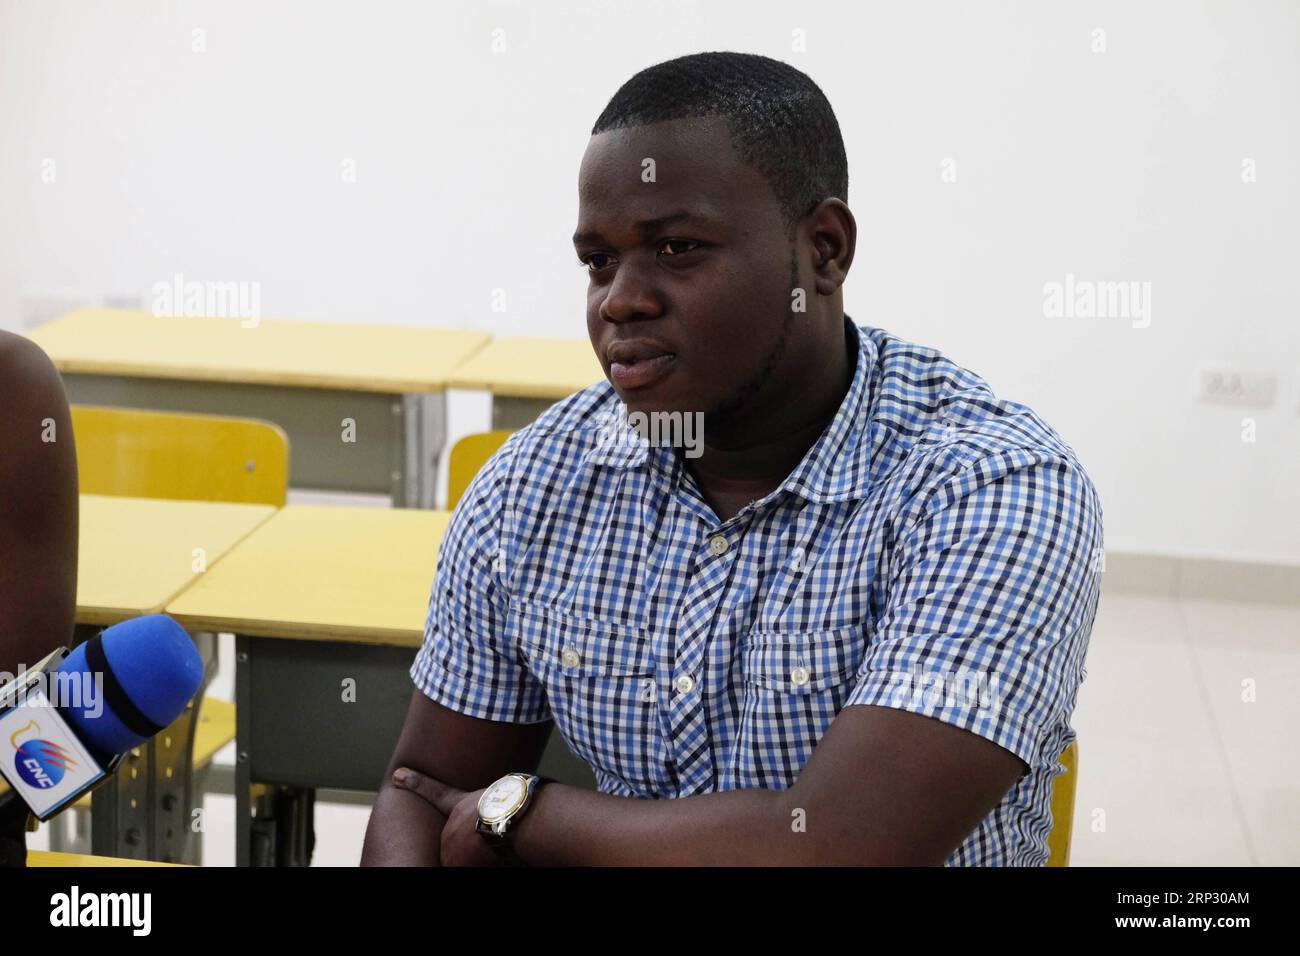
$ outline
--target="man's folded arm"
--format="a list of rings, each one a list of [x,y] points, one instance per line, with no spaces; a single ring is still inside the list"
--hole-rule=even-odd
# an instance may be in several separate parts
[[[361,861],[362,866],[405,865],[438,865],[442,829],[446,819],[422,797],[393,785],[392,774],[399,768],[411,769],[470,792],[485,787],[505,773],[536,770],[552,727],[552,722],[514,723],[481,719],[460,714],[435,702],[417,689],[413,693],[405,723],[376,801],[368,825]]]
[[[514,846],[523,860],[534,865],[940,865],[999,802],[1026,769],[1020,758],[987,740],[934,719],[885,707],[848,707],[837,716],[793,787],[785,791],[746,789],[651,801],[605,795],[557,784],[546,784],[518,827]]]

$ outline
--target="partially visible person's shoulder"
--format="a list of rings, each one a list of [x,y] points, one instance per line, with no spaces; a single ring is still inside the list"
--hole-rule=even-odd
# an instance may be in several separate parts
[[[32,340],[0,328],[0,390],[10,394],[17,394],[26,385],[60,381],[57,370],[45,352]]]
[[[75,570],[77,471],[70,411],[61,376],[51,360],[37,344],[21,336],[0,330],[0,446],[0,498],[26,501],[26,507],[9,509],[3,517],[9,519],[10,529],[24,527],[41,529],[36,533],[48,533],[52,523],[57,523],[61,534],[70,535],[70,544],[64,540],[60,546],[70,547]]]
[[[67,402],[61,377],[52,361],[36,343],[20,335],[0,330],[0,430],[12,433],[12,429],[29,429],[32,415],[60,418],[66,415]]]
[[[908,342],[884,330],[864,327],[862,331],[875,347],[876,366],[873,372],[871,422],[878,431],[883,470],[923,470],[933,478],[944,471],[950,474],[976,462],[1000,455],[1016,456],[1026,460],[1059,461],[1078,466],[1074,450],[1030,406],[998,397],[982,377],[952,361],[937,349]]]

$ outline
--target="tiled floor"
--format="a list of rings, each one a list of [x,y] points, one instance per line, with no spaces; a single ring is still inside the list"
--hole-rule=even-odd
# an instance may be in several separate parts
[[[1295,746],[1300,719],[1300,607],[1176,600],[1119,593],[1103,595],[1074,722],[1081,740],[1072,865],[1300,865],[1300,757]],[[317,803],[315,865],[353,865],[358,861],[369,810],[365,807]],[[206,798],[205,864],[233,865],[234,797],[212,794]],[[229,697],[233,668],[231,640],[222,638],[220,675],[211,692]],[[233,745],[217,756],[220,763],[233,761]],[[43,849],[45,834],[37,834],[31,844]]]
[[[1300,607],[1161,599],[1125,594],[1103,595],[1074,721],[1080,737],[1080,770],[1074,831],[1073,864],[1294,865],[1300,862],[1300,761],[1294,748],[1300,722]]]

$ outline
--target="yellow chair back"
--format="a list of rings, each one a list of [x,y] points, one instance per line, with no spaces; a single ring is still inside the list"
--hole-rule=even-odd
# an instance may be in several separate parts
[[[255,419],[81,405],[73,405],[70,412],[76,441],[80,491],[88,494],[285,505],[288,481],[289,455],[287,436],[278,425]]]
[[[1051,803],[1053,826],[1048,838],[1049,858],[1046,865],[1050,867],[1067,867],[1069,863],[1077,778],[1078,740],[1071,742],[1061,756],[1061,762],[1066,770],[1054,779]]]
[[[513,432],[507,431],[492,431],[464,436],[454,445],[449,456],[449,485],[447,509],[453,510],[479,470],[504,443]]]

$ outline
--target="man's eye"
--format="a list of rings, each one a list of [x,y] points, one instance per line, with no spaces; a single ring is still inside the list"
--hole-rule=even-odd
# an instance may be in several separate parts
[[[668,250],[668,256],[681,255],[691,251],[699,244],[688,240],[674,239],[664,241],[661,245],[659,250],[661,254]]]
[[[584,257],[580,257],[579,264],[587,268],[588,271],[593,273],[603,268],[608,264],[609,256],[602,253],[592,253]]]

